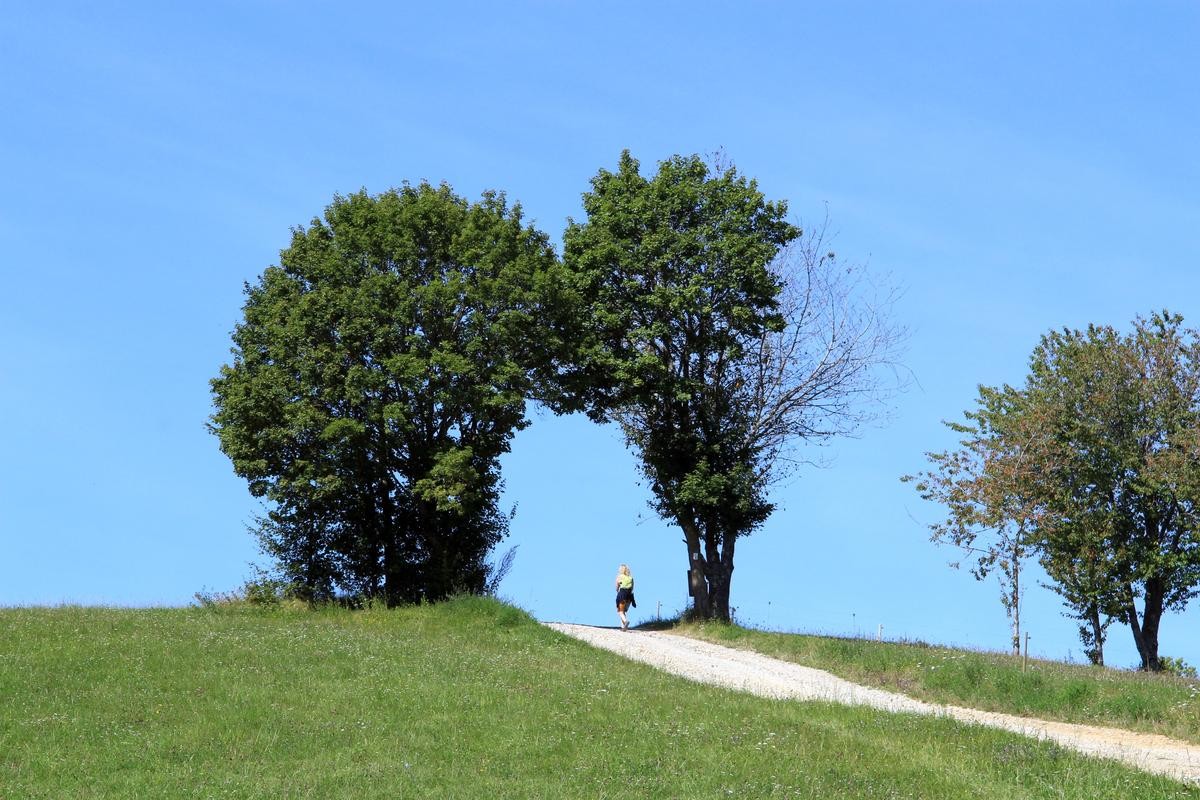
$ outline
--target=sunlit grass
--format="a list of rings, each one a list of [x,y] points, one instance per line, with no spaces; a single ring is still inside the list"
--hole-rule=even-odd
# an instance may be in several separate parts
[[[942,720],[817,704],[770,701],[690,683],[588,647],[538,625],[521,611],[490,601],[468,598],[440,605],[387,611],[228,608],[163,610],[43,609],[0,610],[0,798],[795,798],[1200,798],[1200,790],[1001,732]]]
[[[1021,657],[910,643],[879,642],[871,640],[763,632],[722,624],[685,624],[676,628],[676,632],[758,652],[827,671],[855,682],[900,692],[923,700],[1032,717],[1115,727],[1161,734],[1200,744],[1200,680],[1031,659],[1025,669]]]

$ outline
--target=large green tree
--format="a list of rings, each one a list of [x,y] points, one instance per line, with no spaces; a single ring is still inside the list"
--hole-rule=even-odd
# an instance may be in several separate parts
[[[788,465],[787,453],[797,439],[817,439],[842,431],[854,415],[856,392],[870,393],[869,372],[895,340],[877,315],[857,312],[832,254],[821,252],[819,236],[791,250],[803,232],[786,219],[786,203],[768,201],[756,186],[731,167],[708,164],[696,155],[663,160],[654,176],[642,177],[637,160],[625,151],[615,172],[601,170],[583,198],[586,220],[570,223],[565,234],[564,263],[576,282],[581,312],[575,378],[581,380],[583,402],[592,418],[617,421],[637,455],[659,516],[680,525],[686,548],[690,592],[699,616],[728,620],[736,543],[763,523],[773,511],[767,489]]]
[[[1065,574],[1077,584],[1067,588],[1090,605],[1089,616],[1112,615],[1128,626],[1145,669],[1159,669],[1159,634],[1163,613],[1184,608],[1200,584],[1200,340],[1179,315],[1163,312],[1135,320],[1132,333],[1124,334],[1109,326],[1090,326],[1086,331],[1064,330],[1045,335],[1033,355],[1026,390],[1030,403],[1038,409],[1052,447],[1045,488],[1047,504],[1056,512],[1040,535],[1043,565],[1053,579]]]
[[[371,196],[364,192],[335,198],[321,217],[295,231],[279,262],[246,288],[244,319],[233,333],[233,359],[212,382],[215,409],[210,425],[238,474],[247,479],[252,493],[269,501],[258,531],[264,546],[299,587],[314,598],[342,593],[381,598],[392,604],[484,589],[487,577],[486,553],[507,533],[507,517],[498,506],[501,487],[498,459],[525,421],[525,403],[539,370],[554,369],[549,358],[555,347],[538,338],[544,315],[557,259],[544,234],[525,224],[519,207],[509,207],[501,194],[488,193],[472,204],[446,187],[421,183]]]

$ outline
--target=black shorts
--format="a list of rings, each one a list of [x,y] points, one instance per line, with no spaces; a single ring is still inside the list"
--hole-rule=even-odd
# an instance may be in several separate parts
[[[631,606],[633,601],[633,590],[631,589],[622,588],[617,591],[616,598],[616,605],[619,610],[622,610]]]

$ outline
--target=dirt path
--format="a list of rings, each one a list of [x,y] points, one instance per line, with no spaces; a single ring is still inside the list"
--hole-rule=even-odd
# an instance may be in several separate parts
[[[1157,735],[1084,725],[1045,721],[998,713],[926,703],[899,694],[853,684],[830,673],[748,652],[668,633],[622,630],[561,623],[547,623],[551,628],[594,645],[698,682],[712,684],[775,699],[818,700],[873,707],[883,710],[950,717],[965,722],[996,727],[1056,743],[1093,756],[1116,759],[1146,771],[1165,775],[1190,783],[1200,783],[1200,746]]]

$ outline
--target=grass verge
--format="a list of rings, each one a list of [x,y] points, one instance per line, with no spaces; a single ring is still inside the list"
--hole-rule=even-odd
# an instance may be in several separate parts
[[[857,683],[896,691],[921,700],[1038,718],[1121,728],[1164,735],[1200,744],[1200,680],[1031,659],[1024,671],[1020,657],[926,645],[767,632],[714,623],[683,623],[672,629],[676,632],[821,669]]]
[[[612,656],[544,628],[516,609],[491,601],[469,598],[428,607],[368,611],[229,608],[155,610],[19,609],[0,612],[0,798],[827,798],[1200,798],[1200,790],[1002,732],[940,720],[820,704],[776,702],[691,683]]]

